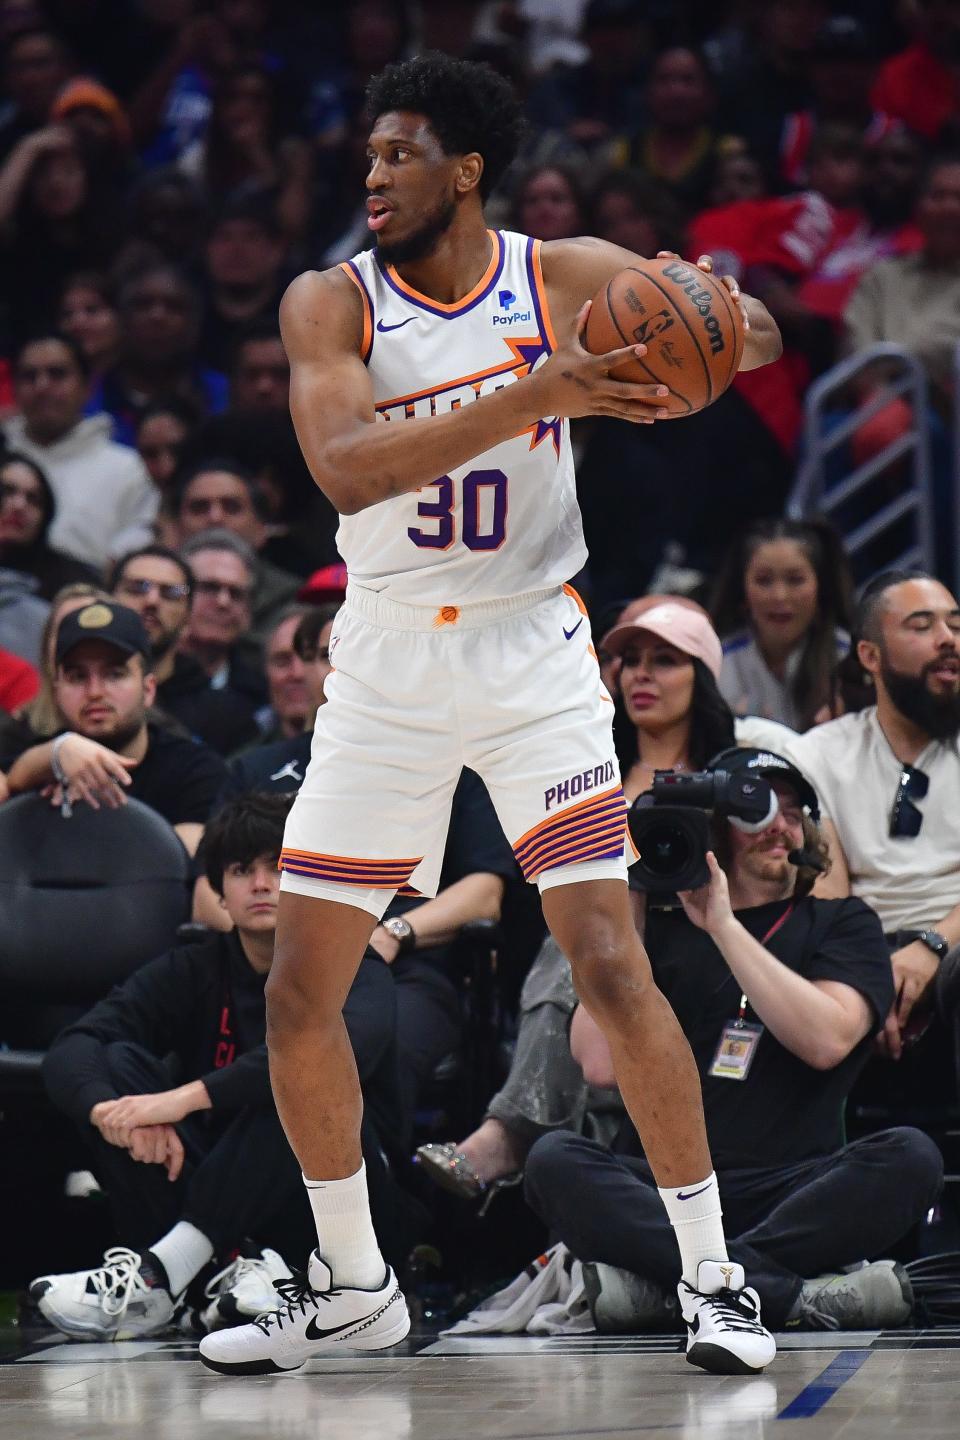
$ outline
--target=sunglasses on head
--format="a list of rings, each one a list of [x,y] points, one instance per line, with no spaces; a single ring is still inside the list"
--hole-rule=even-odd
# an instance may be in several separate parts
[[[925,772],[913,766],[902,764],[900,780],[891,812],[889,834],[891,838],[914,838],[919,834],[923,821],[923,815],[914,802],[925,799],[929,786],[929,777]]]

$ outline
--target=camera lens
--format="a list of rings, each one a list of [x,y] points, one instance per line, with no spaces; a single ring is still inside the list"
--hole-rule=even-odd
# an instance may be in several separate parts
[[[690,835],[677,825],[669,822],[652,826],[644,836],[641,854],[642,861],[651,874],[660,879],[669,879],[682,872],[691,859],[691,848]]]

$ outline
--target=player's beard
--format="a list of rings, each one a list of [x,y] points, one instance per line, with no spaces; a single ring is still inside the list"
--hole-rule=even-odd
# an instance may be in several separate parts
[[[432,214],[427,217],[416,231],[392,244],[377,237],[377,250],[385,263],[395,265],[421,260],[432,254],[441,238],[450,227],[457,211],[453,200],[441,200]]]
[[[882,655],[881,660],[881,677],[894,706],[908,720],[933,739],[952,739],[960,733],[960,692],[936,695],[931,692],[927,683],[928,673],[937,667],[938,661],[929,662],[916,676],[896,671]]]

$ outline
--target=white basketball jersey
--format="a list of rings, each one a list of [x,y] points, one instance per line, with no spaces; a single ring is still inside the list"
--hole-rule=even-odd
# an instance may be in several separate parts
[[[337,542],[351,579],[394,600],[415,605],[452,605],[496,599],[561,584],[582,568],[586,559],[567,420],[548,416],[434,482],[341,519]],[[540,242],[515,233],[489,231],[493,258],[476,287],[455,304],[441,304],[415,291],[371,250],[341,266],[359,288],[364,304],[363,357],[370,372],[378,423],[401,424],[406,420],[428,418],[468,404],[522,378],[551,354],[555,347],[540,264]]]

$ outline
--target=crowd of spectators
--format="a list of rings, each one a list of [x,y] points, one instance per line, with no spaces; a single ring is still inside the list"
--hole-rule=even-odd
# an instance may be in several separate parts
[[[777,1324],[901,1323],[910,1303],[890,1256],[937,1203],[943,1158],[929,1137],[895,1122],[897,1103],[923,1115],[939,1101],[960,995],[960,836],[951,805],[960,777],[960,623],[949,535],[958,522],[946,452],[960,315],[960,1],[585,0],[458,4],[365,0],[327,9],[291,0],[157,0],[149,5],[0,3],[0,803],[32,793],[64,824],[78,803],[116,810],[133,796],[165,818],[192,858],[193,938],[142,968],[60,1034],[43,1067],[49,1100],[78,1127],[112,1209],[114,1250],[99,1289],[33,1286],[41,1312],[67,1333],[128,1334],[98,1297],[147,1285],[145,1329],[166,1326],[183,1291],[209,1326],[257,1312],[307,1244],[303,1197],[269,1097],[263,1018],[285,800],[303,781],[346,578],[335,547],[336,513],[308,476],[291,424],[278,301],[293,274],[344,260],[365,245],[363,87],[384,64],[430,45],[493,64],[523,93],[529,123],[520,158],[489,202],[490,221],[548,240],[593,233],[640,254],[709,252],[776,316],[786,352],[683,425],[574,424],[580,494],[591,560],[583,577],[628,802],[648,791],[657,770],[696,771],[725,751],[775,777],[781,813],[757,838],[718,826],[711,884],[667,914],[637,902],[638,926],[697,1056],[731,1232]],[[474,1203],[522,1181],[529,1208],[591,1268],[595,1317],[600,1328],[655,1328],[676,1319],[665,1296],[676,1260],[599,1039],[574,991],[566,958],[543,932],[482,783],[466,770],[455,796],[440,893],[426,903],[399,895],[375,931],[346,1013],[367,1103],[364,1149],[382,1247],[400,1269],[412,1239],[429,1238],[436,1185]],[[845,354],[885,339],[913,350],[929,377],[929,414],[916,418],[875,365],[849,391],[848,408],[876,402],[847,448],[855,464],[920,420],[933,437],[938,573],[890,572],[860,594],[837,534],[822,520],[785,520],[807,385]],[[473,1114],[451,1102],[489,1016],[464,978],[465,933],[479,925],[502,950],[508,1048]],[[737,1086],[716,1069],[737,989],[767,1037]],[[848,1144],[836,1117],[858,1093],[886,1107],[890,1128]],[[859,1288],[836,1277],[855,1262],[883,1260]],[[815,1204],[857,1219],[825,1234]],[[237,1186],[240,1171],[270,1176],[270,1186]]]

